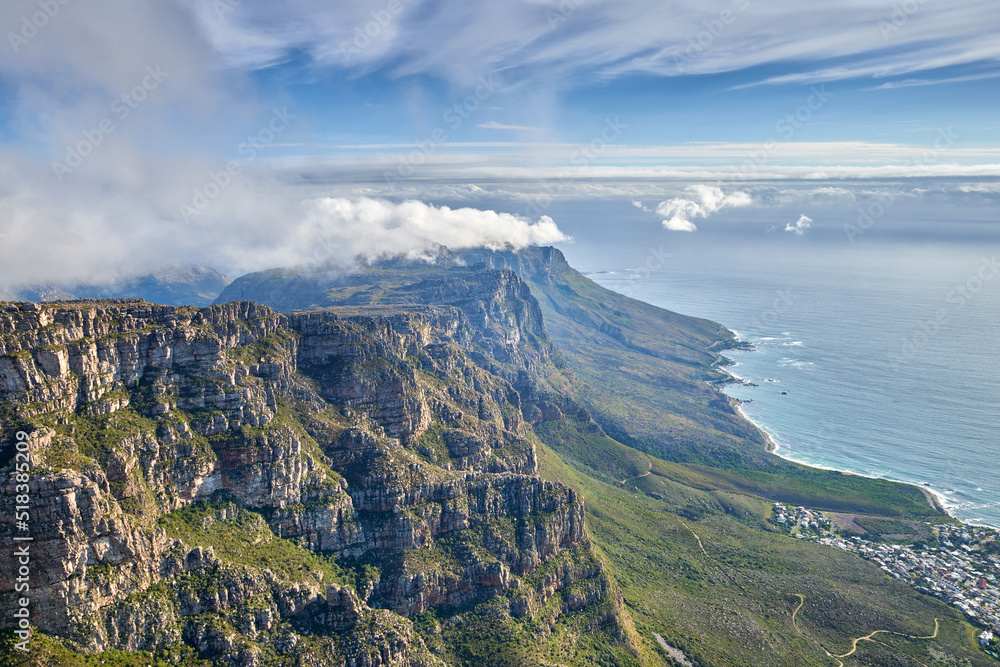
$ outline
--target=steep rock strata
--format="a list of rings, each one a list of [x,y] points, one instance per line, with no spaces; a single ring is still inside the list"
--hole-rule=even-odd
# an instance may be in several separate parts
[[[0,303],[0,396],[4,503],[13,504],[15,480],[10,462],[17,431],[28,432],[32,456],[33,620],[43,631],[70,638],[84,650],[155,650],[183,642],[203,656],[256,665],[261,643],[357,665],[432,664],[405,616],[437,607],[459,607],[513,592],[511,611],[524,616],[565,590],[568,610],[609,595],[598,568],[571,568],[572,575],[548,572],[546,563],[587,553],[582,502],[570,489],[533,477],[538,465],[518,392],[512,383],[543,361],[546,344],[537,305],[510,271],[487,277],[497,283],[434,286],[452,306],[360,309],[283,315],[251,303],[235,302],[204,309],[163,307],[133,300],[45,305]],[[323,582],[324,561],[312,556],[382,564],[378,576],[363,581],[334,568]],[[1,562],[0,582],[14,581],[11,561]],[[287,566],[288,557],[313,564],[304,569]],[[219,516],[204,514],[222,502],[229,503]],[[199,548],[211,542],[223,557]]]

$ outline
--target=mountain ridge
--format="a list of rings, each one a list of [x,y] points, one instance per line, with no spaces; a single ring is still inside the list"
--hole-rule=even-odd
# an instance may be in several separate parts
[[[511,624],[543,617],[556,626],[564,615],[598,614],[593,629],[619,626],[624,610],[585,533],[582,503],[568,486],[538,479],[534,440],[524,420],[520,395],[502,375],[530,379],[532,364],[545,362],[529,295],[517,289],[518,278],[508,273],[509,286],[482,280],[483,290],[499,288],[507,298],[502,325],[489,318],[490,307],[466,304],[467,311],[484,316],[470,321],[459,307],[401,308],[375,315],[320,312],[283,315],[253,303],[239,302],[205,308],[159,306],[136,300],[3,305],[0,314],[0,394],[3,400],[4,450],[12,453],[15,431],[25,432],[37,469],[29,486],[34,500],[36,566],[46,578],[35,584],[35,624],[81,651],[161,651],[193,646],[198,659],[225,659],[231,664],[254,664],[280,641],[275,632],[293,632],[306,654],[359,664],[437,664],[406,618],[434,608],[460,609],[502,599]],[[210,520],[222,534],[258,534],[278,552],[322,553],[336,581],[256,566],[222,540],[198,530]],[[186,587],[228,590],[223,598],[190,597]],[[328,641],[351,633],[370,637],[351,649]],[[635,640],[614,631],[605,641],[627,652]],[[257,627],[242,640],[228,628]],[[366,626],[391,634],[363,635]],[[223,614],[222,627],[205,613]],[[14,581],[4,562],[3,581]]]
[[[86,282],[55,283],[42,285],[16,285],[0,291],[0,299],[11,301],[46,302],[81,299],[143,298],[149,302],[176,306],[187,305],[208,306],[231,281],[215,269],[202,265],[165,267],[151,274],[124,276],[112,281],[90,283]]]

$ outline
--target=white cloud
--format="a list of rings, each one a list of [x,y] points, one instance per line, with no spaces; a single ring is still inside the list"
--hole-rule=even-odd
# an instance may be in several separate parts
[[[969,193],[992,194],[990,195],[1000,194],[1000,183],[992,182],[993,183],[964,184],[958,187],[959,191],[965,193]]]
[[[783,142],[777,145],[760,142],[695,142],[677,145],[638,145],[614,144],[605,146],[590,164],[667,164],[682,161],[689,164],[726,164],[731,165],[754,164],[752,175],[765,168],[750,161],[747,155],[765,151],[775,164],[797,165],[880,165],[912,161],[919,156],[940,137],[947,138],[949,130],[944,128],[927,128],[924,138],[914,145],[880,142],[853,141]],[[438,145],[441,155],[430,156],[439,158],[461,154],[470,156],[469,160],[488,165],[496,150],[505,151],[518,162],[530,163],[529,156],[542,156],[554,161],[562,160],[582,146],[573,143],[495,141],[491,142],[449,142]],[[334,154],[351,151],[346,159],[353,163],[364,157],[379,163],[399,161],[399,151],[409,152],[420,147],[420,143],[395,143],[391,144],[318,144],[317,148]],[[954,146],[957,135],[953,135],[941,154],[958,163],[1000,161],[1000,148],[984,146]],[[323,162],[336,158],[328,155]]]
[[[774,63],[820,63],[816,70],[775,76],[767,83],[807,83],[857,77],[883,78],[957,65],[995,61],[1000,57],[1000,45],[993,37],[1000,29],[1000,17],[992,0],[964,0],[960,3],[923,3],[899,19],[893,17],[894,7],[882,0],[844,0],[823,5],[792,0],[772,0],[765,4],[738,1],[707,4],[700,0],[618,0],[614,2],[569,2],[486,0],[406,0],[394,14],[384,0],[358,0],[336,3],[325,0],[291,0],[279,4],[245,0],[224,16],[209,7],[220,4],[188,0],[174,0],[190,8],[212,45],[232,63],[248,66],[266,66],[303,52],[319,63],[366,71],[382,66],[394,75],[432,74],[466,86],[488,71],[504,71],[514,85],[535,82],[562,85],[638,72],[666,76],[734,71]],[[838,67],[822,66],[835,59]]]
[[[0,191],[0,263],[4,268],[0,289],[18,284],[104,281],[148,272],[162,266],[197,262],[214,266],[233,276],[250,271],[319,262],[347,266],[359,257],[369,259],[385,256],[429,257],[438,245],[456,248],[543,245],[569,240],[550,217],[544,215],[534,221],[507,213],[469,208],[436,207],[417,201],[392,202],[370,198],[311,198],[297,201],[281,187],[274,196],[254,196],[252,190],[264,182],[254,179],[223,204],[206,209],[202,217],[187,225],[158,219],[146,200],[125,196],[113,205],[98,209],[80,208],[75,201],[51,201],[13,184],[22,194]]]
[[[804,215],[800,215],[799,219],[794,223],[790,223],[786,224],[784,231],[794,233],[795,235],[802,236],[811,227],[812,219]]]
[[[247,136],[268,127],[272,109],[259,100],[240,72],[232,70],[183,4],[173,0],[152,3],[127,0],[104,0],[98,3],[50,3],[60,10],[14,49],[5,35],[0,70],[5,90],[5,117],[16,140],[0,142],[0,234],[7,235],[0,245],[0,283],[102,279],[150,270],[159,265],[200,261],[218,266],[226,248],[239,246],[240,237],[254,238],[268,218],[270,226],[295,212],[296,200],[274,193],[275,177],[263,166],[279,142],[292,140],[297,127],[287,127],[273,146],[257,151],[252,162],[241,156],[239,177],[225,175],[226,166]],[[190,225],[183,225],[178,206],[192,200],[194,190],[212,182],[212,174],[223,174],[226,184],[203,214]],[[7,2],[0,5],[0,25],[22,28],[22,12],[38,6]]]
[[[698,227],[688,218],[697,217],[705,217],[703,211],[694,201],[676,199],[669,202],[663,202],[668,206],[661,205],[657,210],[660,215],[670,217],[661,221],[666,230],[675,231],[694,232]]]
[[[488,129],[519,131],[543,131],[543,129],[535,127],[502,124],[494,121],[489,121],[489,122],[478,124],[477,127]]]
[[[796,187],[776,187],[772,185],[755,185],[748,188],[754,199],[755,205],[759,207],[793,206],[808,207],[843,206],[852,204],[856,201],[858,193],[847,188],[838,186],[830,186],[812,187],[800,185]]]
[[[579,194],[599,181],[609,182],[615,180],[637,184],[645,181],[728,182],[733,184],[788,180],[816,181],[865,180],[884,178],[942,177],[975,179],[1000,176],[1000,148],[950,145],[929,149],[952,130],[930,130],[915,145],[863,142],[788,142],[772,150],[770,163],[759,165],[747,158],[766,147],[758,143],[720,143],[665,146],[608,146],[585,167],[571,162],[580,145],[531,142],[451,143],[439,145],[433,155],[421,155],[420,179],[400,179],[393,187],[404,188],[422,182],[518,183],[528,193],[541,183],[559,182],[558,196]],[[374,187],[385,186],[385,171],[396,172],[398,165],[420,148],[407,144],[318,147],[326,154],[322,157],[290,158],[281,165],[291,177],[306,170],[311,177],[333,183],[339,181],[364,182],[367,176]],[[825,193],[815,192],[815,198],[833,200],[846,194],[832,189]],[[663,196],[638,189],[627,195],[637,199]],[[409,195],[391,188],[384,193],[396,197]]]
[[[309,120],[289,103],[288,122],[277,120],[272,108],[244,78],[247,69],[282,60],[289,46],[315,37],[310,20],[327,28],[345,23],[346,35],[386,7],[386,2],[324,3],[294,0],[286,4],[287,20],[256,24],[269,11],[252,0],[240,3],[167,0],[152,3],[127,0],[104,0],[91,6],[65,5],[13,53],[5,35],[0,57],[0,76],[5,92],[4,118],[20,141],[0,143],[0,285],[47,282],[102,281],[150,271],[169,264],[205,263],[232,274],[311,261],[318,255],[340,262],[386,254],[420,254],[437,243],[454,247],[547,244],[567,239],[550,217],[529,219],[488,210],[436,207],[414,201],[394,203],[374,198],[316,198],[330,189],[304,187],[274,160],[288,147],[308,144]],[[376,58],[403,26],[401,13],[380,29],[380,39],[356,56],[358,63]],[[19,26],[26,5],[11,2],[0,4],[0,25]],[[53,163],[66,161],[67,145],[79,150],[68,171],[54,171]],[[120,96],[139,92],[125,104]]]
[[[671,218],[673,219],[663,221],[664,228],[670,231],[691,232],[697,231],[697,226],[688,220],[681,218]]]
[[[404,255],[414,257],[425,255],[438,245],[459,249],[478,247],[499,248],[509,245],[519,248],[531,245],[547,245],[569,239],[549,216],[542,216],[535,222],[507,213],[469,208],[453,209],[446,206],[436,207],[417,201],[405,201],[399,204],[371,198],[352,199],[327,197],[308,202],[306,216],[291,232],[291,253],[317,247],[329,250],[337,262],[348,262],[359,256],[370,259],[382,256]]]
[[[719,187],[705,184],[687,186],[687,191],[693,193],[694,197],[677,197],[660,203],[656,210],[657,214],[663,217],[662,225],[668,230],[693,232],[698,228],[692,221],[693,218],[705,218],[721,209],[751,206],[754,201],[747,192],[737,191],[726,194]]]
[[[983,73],[936,79],[907,79],[899,81],[888,82],[872,88],[869,90],[887,90],[911,87],[921,87],[925,86],[967,82],[1000,77],[1000,72],[989,72]]]

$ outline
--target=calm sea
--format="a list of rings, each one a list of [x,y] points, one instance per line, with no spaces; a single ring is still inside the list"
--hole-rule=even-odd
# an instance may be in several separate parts
[[[921,484],[940,495],[949,511],[961,520],[1000,527],[1000,271],[994,264],[1000,245],[843,244],[831,248],[784,238],[779,242],[709,243],[674,234],[664,245],[637,242],[597,245],[579,241],[563,248],[571,262],[604,286],[664,308],[717,320],[757,347],[755,351],[730,354],[737,363],[731,371],[757,386],[730,386],[728,394],[747,401],[743,413],[771,435],[783,457],[812,465]]]

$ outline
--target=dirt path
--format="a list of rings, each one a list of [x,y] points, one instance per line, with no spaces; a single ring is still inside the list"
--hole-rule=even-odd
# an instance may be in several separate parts
[[[697,542],[703,554],[707,557],[709,556],[706,551],[699,536],[682,520],[678,519],[683,526],[693,535]]]
[[[844,663],[840,660],[854,654],[860,641],[868,641],[879,644],[874,638],[877,634],[891,634],[915,640],[929,640],[937,638],[940,629],[939,618],[934,619],[935,626],[933,634],[928,636],[914,636],[887,630],[876,630],[865,636],[852,639],[852,647],[850,651],[841,655],[834,655],[814,639],[808,638],[822,649],[825,654],[838,662],[838,667],[844,667]],[[794,594],[799,598],[799,603],[792,613],[792,623],[795,630],[800,634],[805,636],[797,623],[797,616],[806,603],[806,596],[798,593]],[[707,557],[711,558],[705,549],[701,539],[688,524],[678,518],[682,526],[690,532],[697,542],[702,553]],[[657,639],[669,654],[668,644],[657,634]]]
[[[834,655],[835,658],[842,658],[851,656],[856,652],[858,643],[861,641],[871,641],[875,635],[884,633],[888,635],[888,631],[882,630],[877,630],[864,637],[856,638],[852,640],[852,649],[847,653],[840,655]]]
[[[935,626],[933,634],[928,636],[916,636],[885,630],[876,630],[865,636],[852,639],[852,647],[850,651],[844,654],[837,655],[833,654],[821,645],[817,643],[827,656],[835,660],[837,660],[839,667],[843,667],[843,662],[839,659],[848,657],[854,654],[857,650],[858,644],[862,641],[867,641],[882,644],[873,638],[879,634],[891,634],[915,640],[925,640],[936,639],[939,633],[939,618],[934,619]],[[801,600],[793,612],[792,619],[793,626],[799,634],[803,634],[797,623],[797,615],[804,605],[806,600],[805,596],[801,594],[794,594]]]
[[[621,481],[621,484],[625,484],[629,481],[649,476],[651,474],[652,460],[648,461],[649,470],[646,472],[631,478],[627,478]]]
[[[797,625],[796,617],[798,613],[804,605],[806,599],[804,595],[800,594],[794,594],[800,599],[800,603],[793,612],[792,616],[792,620],[793,626],[798,633],[802,635],[802,632]]]
[[[935,618],[935,629],[933,635],[920,637],[884,630],[877,630],[864,637],[857,638],[852,640],[852,650],[842,655],[836,655],[832,657],[839,658],[848,657],[856,652],[859,641],[874,641],[873,637],[878,634],[892,634],[911,639],[936,639],[939,632],[939,619]]]
[[[801,600],[793,612],[792,617],[793,626],[798,633],[804,635],[799,627],[798,627],[796,618],[798,613],[804,606],[806,598],[803,594],[794,594]],[[816,644],[829,657],[838,661],[838,667],[844,667],[844,663],[840,660],[812,638],[807,638]]]
[[[891,650],[892,647],[882,642],[872,639],[870,640],[873,643],[878,644],[887,648]],[[910,660],[912,660],[916,662],[924,667],[928,667],[930,666],[916,659],[911,656],[908,656]]]

